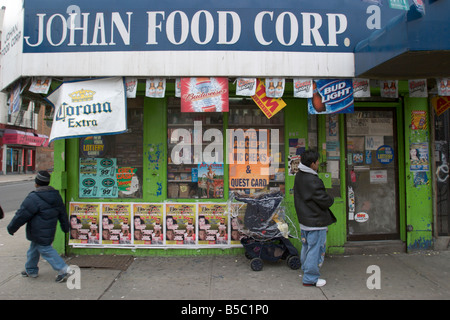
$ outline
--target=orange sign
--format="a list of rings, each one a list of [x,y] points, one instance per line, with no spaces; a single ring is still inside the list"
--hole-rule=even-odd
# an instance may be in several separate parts
[[[445,112],[446,110],[450,108],[450,97],[448,96],[438,96],[432,98],[432,104],[436,112],[436,115],[439,116]]]
[[[269,98],[266,96],[266,92],[264,84],[259,78],[257,81],[257,86],[255,95],[251,97],[265,115],[269,119],[278,112],[286,106],[286,103],[280,98]]]

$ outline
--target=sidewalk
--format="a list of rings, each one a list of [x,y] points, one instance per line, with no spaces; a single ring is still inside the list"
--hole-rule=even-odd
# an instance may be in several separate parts
[[[6,221],[0,219],[0,300],[24,299],[37,300],[138,300],[142,299],[161,300],[181,300],[187,303],[191,300],[290,300],[350,300],[397,299],[404,300],[427,299],[450,300],[450,251],[369,255],[339,256],[327,256],[322,269],[322,277],[327,280],[327,285],[321,288],[307,287],[302,286],[298,270],[291,270],[284,261],[273,263],[265,262],[263,270],[258,272],[252,271],[248,260],[242,255],[158,257],[136,257],[126,271],[112,269],[90,268],[80,268],[80,289],[69,289],[66,283],[54,283],[56,273],[45,261],[41,260],[39,277],[35,279],[21,277],[20,273],[26,260],[26,253],[29,243],[25,240],[24,227],[12,238],[6,231]],[[367,285],[377,283],[371,280],[376,276],[367,268],[372,265],[379,266],[379,279],[380,289],[369,289]]]
[[[56,274],[46,261],[41,260],[39,277],[35,279],[21,277],[20,272],[23,270],[29,243],[25,238],[25,227],[21,228],[14,236],[10,236],[5,229],[9,219],[2,219],[0,223],[0,300],[28,299],[33,300],[135,300],[143,299],[162,300],[180,300],[187,305],[192,300],[289,300],[372,300],[395,299],[406,300],[427,299],[450,300],[450,251],[429,251],[408,254],[404,253],[392,254],[337,256],[327,256],[321,272],[323,278],[327,280],[327,285],[321,288],[303,287],[299,270],[291,270],[283,260],[275,263],[264,262],[263,271],[256,272],[251,270],[249,261],[243,255],[155,257],[134,257],[130,266],[124,271],[115,269],[95,268],[80,268],[80,289],[69,289],[66,283],[54,283]],[[24,175],[10,176],[0,176],[0,183],[5,183],[19,179],[33,179],[35,175]],[[368,289],[371,285],[379,283],[380,289]],[[369,266],[376,266],[380,273],[375,273]]]
[[[0,184],[6,184],[14,182],[23,181],[33,181],[36,175],[37,174],[33,173],[31,174],[8,174],[6,175],[0,174]]]

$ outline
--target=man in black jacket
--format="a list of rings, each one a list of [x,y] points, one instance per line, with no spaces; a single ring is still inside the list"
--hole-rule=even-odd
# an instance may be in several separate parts
[[[300,225],[302,242],[301,259],[303,273],[303,286],[324,286],[326,281],[319,278],[320,274],[319,270],[323,262],[325,254],[326,242],[327,226],[337,221],[330,208],[335,200],[327,194],[325,187],[322,181],[318,176],[317,171],[319,167],[319,154],[313,150],[306,150],[301,156],[301,162],[299,166],[299,170],[296,175],[294,185],[294,199],[296,211]]]
[[[35,181],[36,190],[31,192],[25,199],[7,227],[8,233],[12,235],[22,226],[26,223],[26,237],[31,243],[27,255],[27,260],[22,276],[36,278],[39,270],[38,263],[41,255],[52,266],[54,270],[59,271],[55,281],[62,282],[73,272],[52,246],[55,235],[58,220],[64,233],[69,232],[69,223],[65,206],[59,192],[49,185],[50,181],[50,174],[46,171],[39,171],[36,176]]]

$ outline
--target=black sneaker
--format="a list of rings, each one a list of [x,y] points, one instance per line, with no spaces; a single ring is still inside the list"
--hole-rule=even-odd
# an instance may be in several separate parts
[[[31,274],[27,273],[25,270],[21,272],[22,277],[24,277],[37,278],[38,276],[38,274]]]
[[[61,283],[66,281],[68,277],[75,273],[75,270],[68,268],[67,272],[63,274],[60,274],[56,277],[55,282]]]

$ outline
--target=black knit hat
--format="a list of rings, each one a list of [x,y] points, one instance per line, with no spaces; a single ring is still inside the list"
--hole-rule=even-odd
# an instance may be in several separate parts
[[[41,186],[45,186],[49,185],[50,181],[50,174],[46,171],[39,171],[36,176],[35,179],[35,183]]]

